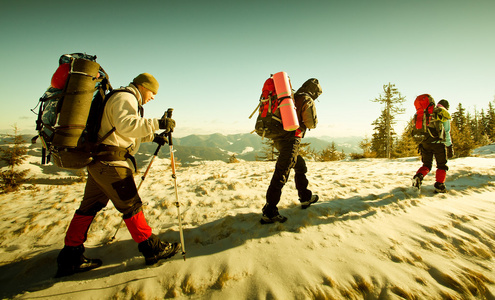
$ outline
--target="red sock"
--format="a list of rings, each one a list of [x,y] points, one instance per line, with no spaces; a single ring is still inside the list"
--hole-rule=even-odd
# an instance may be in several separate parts
[[[417,172],[417,174],[422,174],[424,178],[425,176],[426,178],[426,176],[429,172],[430,171],[427,167],[423,166],[419,168]]]
[[[87,233],[90,225],[95,216],[88,216],[82,215],[75,213],[75,214],[70,224],[65,237],[65,245],[74,247],[82,245],[86,241],[87,237]]]
[[[140,243],[148,239],[152,235],[152,230],[147,223],[145,219],[144,215],[142,211],[131,217],[124,220],[129,231],[133,239],[138,243]]]
[[[436,182],[443,183],[445,183],[446,177],[446,171],[441,169],[437,169],[436,174]]]

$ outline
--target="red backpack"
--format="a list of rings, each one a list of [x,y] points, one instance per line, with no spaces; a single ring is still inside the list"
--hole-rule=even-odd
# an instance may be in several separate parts
[[[422,136],[428,133],[427,127],[431,119],[431,115],[435,107],[435,103],[433,98],[428,94],[423,94],[416,97],[414,104],[416,109],[416,113],[414,117],[415,126],[412,131],[413,136]]]
[[[265,82],[262,89],[262,93],[260,97],[260,101],[257,108],[253,112],[250,117],[251,118],[257,110],[259,113],[256,121],[254,133],[255,132],[263,138],[267,138],[272,139],[284,136],[287,132],[283,128],[281,115],[279,106],[280,102],[276,94],[274,81],[272,77],[270,77]]]
[[[279,103],[277,100],[274,82],[273,77],[269,77],[265,82],[262,89],[262,93],[260,101],[260,110],[259,110],[261,117],[265,118],[269,114],[274,114],[272,117],[281,123],[281,116],[276,114]]]

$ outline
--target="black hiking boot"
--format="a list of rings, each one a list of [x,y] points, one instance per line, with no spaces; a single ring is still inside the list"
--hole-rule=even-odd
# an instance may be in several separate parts
[[[57,258],[58,269],[55,277],[59,277],[68,276],[79,272],[83,272],[91,270],[101,266],[103,262],[99,259],[90,259],[84,256],[83,254],[85,250],[84,245],[81,245],[76,247],[66,246],[61,250]]]
[[[434,184],[435,192],[436,193],[446,193],[447,191],[446,187],[444,183],[437,182]]]
[[[171,257],[178,253],[181,247],[181,243],[170,243],[161,241],[156,235],[152,234],[147,240],[142,242],[138,244],[138,249],[144,255],[146,265],[152,265],[156,263],[161,259],[166,259]]]
[[[272,217],[266,216],[268,215],[263,214],[261,219],[260,222],[262,224],[269,224],[277,222],[282,223],[284,223],[286,220],[287,222],[287,217],[283,216],[279,214],[275,215]]]
[[[420,190],[422,184],[423,176],[421,173],[417,173],[417,174],[413,176],[412,182],[412,186],[419,190]]]
[[[308,208],[311,204],[316,203],[319,199],[318,195],[312,195],[310,199],[306,201],[301,201],[301,208],[304,209]]]

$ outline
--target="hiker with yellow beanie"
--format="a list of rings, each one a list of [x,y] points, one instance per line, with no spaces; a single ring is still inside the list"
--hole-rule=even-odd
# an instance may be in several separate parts
[[[65,246],[61,251],[57,259],[58,267],[57,277],[66,276],[78,272],[87,271],[100,266],[103,262],[98,259],[89,259],[83,255],[88,229],[98,211],[105,207],[110,199],[118,211],[123,214],[124,221],[132,237],[138,244],[138,250],[143,254],[146,264],[153,264],[162,259],[168,258],[176,254],[180,248],[180,244],[164,242],[157,237],[147,223],[142,210],[142,202],[137,190],[133,175],[136,171],[136,166],[134,158],[142,142],[155,142],[163,146],[167,141],[165,137],[154,133],[158,130],[163,129],[167,132],[172,132],[175,126],[175,121],[164,116],[160,119],[152,118],[144,118],[144,110],[141,106],[153,100],[158,91],[159,84],[155,77],[148,73],[142,73],[135,77],[128,86],[113,91],[104,107],[99,137],[110,134],[99,147],[99,151],[105,155],[100,155],[87,167],[88,175],[83,199],[70,224],[65,237]]]

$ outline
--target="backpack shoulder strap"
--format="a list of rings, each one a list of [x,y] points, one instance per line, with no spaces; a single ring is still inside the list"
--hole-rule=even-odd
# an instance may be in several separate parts
[[[104,100],[105,105],[106,103],[110,97],[117,93],[122,92],[126,92],[132,94],[136,99],[137,102],[138,100],[138,110],[141,117],[145,116],[144,115],[144,108],[139,103],[137,94],[132,90],[122,87],[123,88],[114,89],[109,93],[105,96],[105,102]]]
[[[105,97],[105,101],[106,101],[112,96],[117,93],[122,92],[126,92],[131,94],[134,95],[134,96],[137,100],[138,98],[135,92],[124,87],[122,88],[114,89],[108,93]]]

